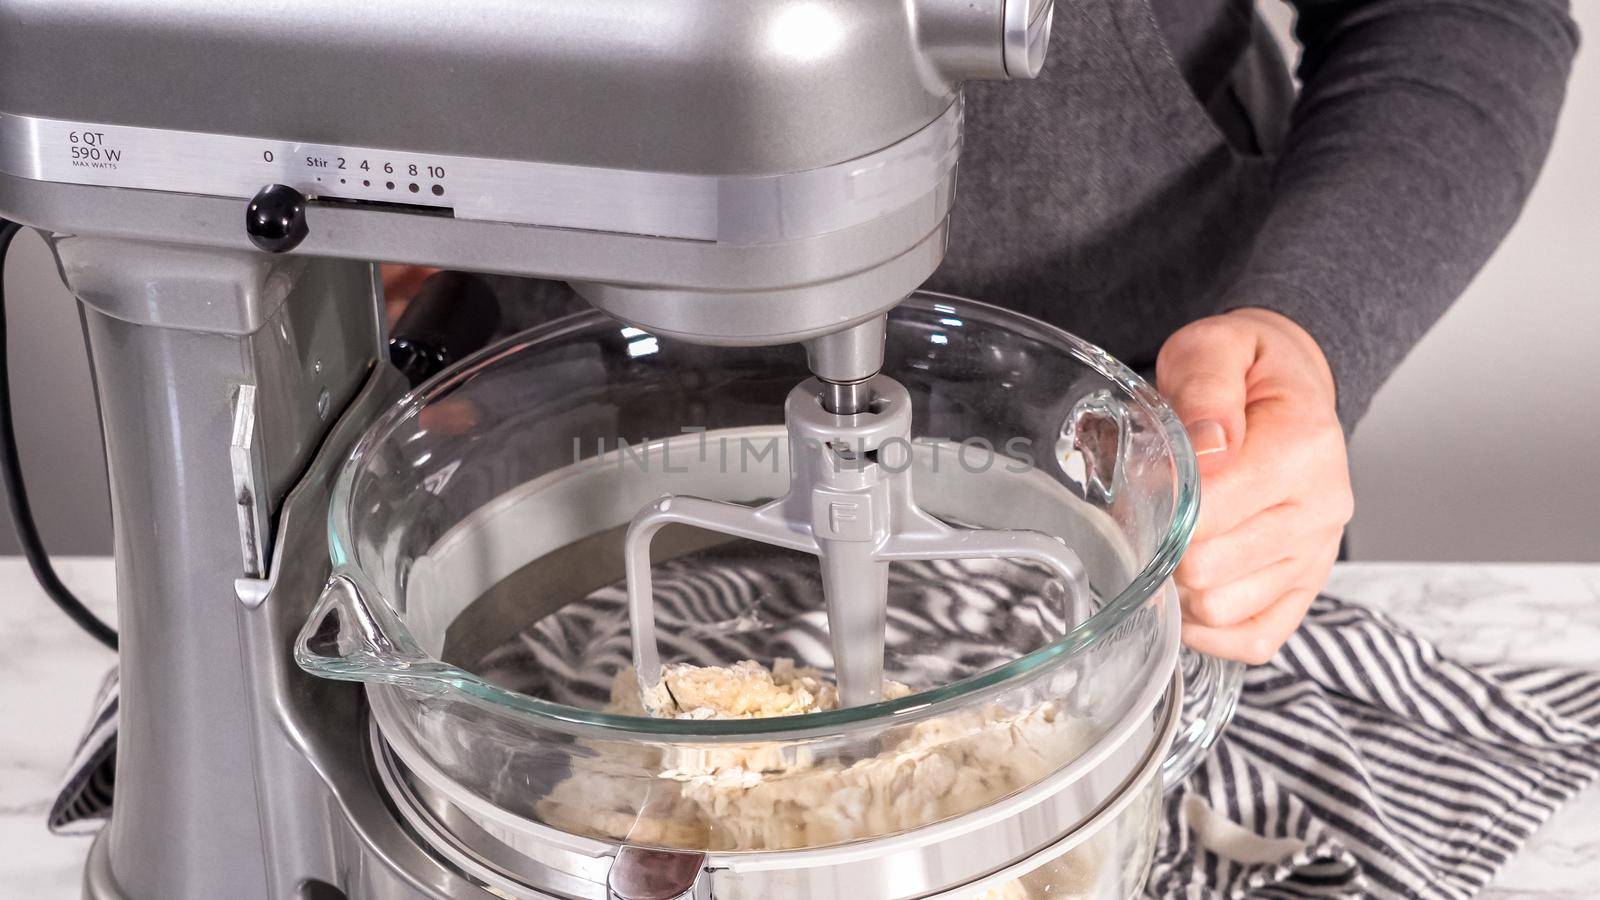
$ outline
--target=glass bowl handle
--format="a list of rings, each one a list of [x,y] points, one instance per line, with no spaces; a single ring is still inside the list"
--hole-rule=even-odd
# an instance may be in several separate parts
[[[1217,740],[1235,712],[1242,688],[1244,669],[1242,664],[1206,655],[1185,647],[1181,650],[1179,662],[1183,676],[1183,692],[1179,729],[1162,767],[1163,791],[1169,791],[1185,780],[1200,764]]]
[[[373,590],[364,587],[350,572],[334,572],[293,644],[296,664],[311,674],[340,680],[406,683],[416,687],[437,686],[435,676],[430,670],[438,665],[418,648],[406,630],[386,607],[372,602]]]
[[[1183,781],[1203,760],[1234,714],[1242,687],[1244,666],[1202,654],[1184,647],[1179,660],[1184,683],[1179,731],[1162,768],[1163,788],[1169,790]],[[1108,389],[1100,389],[1076,399],[1063,424],[1062,438],[1079,460],[1082,469],[1068,474],[1080,487],[1086,500],[1102,508],[1112,508],[1122,496],[1132,441],[1132,417],[1124,401]],[[1187,446],[1174,451],[1188,453]]]

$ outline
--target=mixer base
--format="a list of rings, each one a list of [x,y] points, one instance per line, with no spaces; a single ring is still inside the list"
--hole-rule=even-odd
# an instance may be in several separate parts
[[[102,830],[94,839],[85,864],[83,876],[83,897],[87,900],[123,900],[124,896],[117,887],[111,871],[109,853],[107,845],[109,836],[106,830]]]

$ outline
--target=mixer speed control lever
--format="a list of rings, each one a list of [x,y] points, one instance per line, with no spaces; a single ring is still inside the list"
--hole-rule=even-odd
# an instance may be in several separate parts
[[[294,249],[310,234],[306,219],[307,198],[296,189],[283,184],[275,184],[262,188],[252,199],[246,209],[246,232],[250,240],[258,249],[272,253],[284,253]]]

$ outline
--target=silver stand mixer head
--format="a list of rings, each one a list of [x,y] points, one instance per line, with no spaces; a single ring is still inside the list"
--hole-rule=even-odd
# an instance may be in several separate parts
[[[915,501],[912,482],[912,405],[905,387],[879,373],[850,386],[849,396],[862,401],[857,412],[846,414],[829,410],[829,401],[838,402],[837,384],[810,378],[788,394],[784,412],[790,447],[791,472],[788,494],[758,507],[687,497],[665,496],[640,511],[626,535],[625,563],[634,660],[644,698],[661,682],[662,667],[657,647],[650,556],[650,541],[666,525],[681,524],[817,555],[841,705],[856,706],[878,701],[883,685],[885,628],[890,562],[985,558],[1028,561],[1046,567],[1066,585],[1065,609],[1073,609],[1085,590],[1083,564],[1061,541],[1036,531],[953,527],[928,514]]]
[[[963,82],[1034,78],[1043,62],[1055,5],[1049,0],[800,0],[731,4],[702,0],[457,2],[445,17],[430,0],[353,4],[284,0],[268,10],[187,0],[0,2],[0,89],[0,214],[48,233],[63,276],[82,304],[107,446],[117,538],[122,680],[116,802],[84,879],[92,898],[345,896],[430,899],[495,896],[485,858],[448,856],[455,839],[418,837],[440,823],[395,812],[409,780],[382,781],[387,749],[369,693],[297,669],[289,649],[347,548],[329,548],[327,526],[337,467],[403,387],[383,359],[383,291],[374,260],[564,280],[610,315],[659,336],[733,346],[805,343],[814,376],[789,395],[785,416],[795,464],[786,496],[756,509],[679,496],[648,505],[631,528],[625,553],[640,669],[657,670],[648,561],[650,535],[674,521],[806,551],[820,558],[837,669],[846,704],[870,703],[882,685],[886,572],[893,561],[982,557],[1032,560],[1082,591],[1082,568],[1071,550],[1038,532],[961,529],[926,514],[910,490],[910,400],[881,370],[884,313],[931,275],[944,254],[960,144]],[[588,897],[628,855],[604,847],[572,860],[556,893]],[[100,78],[55,78],[64,56],[92,57]],[[282,210],[277,232],[242,216],[253,201]],[[930,891],[949,867],[936,853],[928,867]],[[983,846],[972,871],[1010,856]],[[1044,831],[1075,820],[1050,807]]]

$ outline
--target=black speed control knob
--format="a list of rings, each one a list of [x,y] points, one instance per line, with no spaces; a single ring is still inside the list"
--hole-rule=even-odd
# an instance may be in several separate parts
[[[298,246],[309,233],[306,217],[306,197],[293,188],[279,183],[262,188],[251,200],[246,210],[246,231],[252,243],[261,250],[273,253],[287,252]]]

